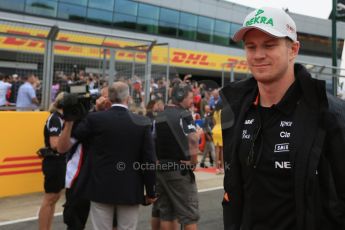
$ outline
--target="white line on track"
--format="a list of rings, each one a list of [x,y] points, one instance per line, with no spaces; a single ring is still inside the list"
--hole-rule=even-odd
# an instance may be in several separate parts
[[[220,187],[215,187],[211,188],[203,189],[198,190],[198,193],[201,193],[211,191],[223,189],[223,186],[218,186]]]
[[[11,221],[8,221],[0,222],[0,226],[11,225],[11,224],[15,224],[23,222],[37,220],[38,218],[36,215],[35,217],[31,217],[27,218],[19,219]],[[203,189],[198,190],[198,193],[202,193],[212,191],[223,189],[223,187],[221,186],[219,187],[215,187],[211,188]],[[54,216],[61,216],[62,214],[62,212],[58,212],[60,213],[55,213]]]
[[[11,224],[15,224],[23,222],[37,220],[38,218],[36,215],[35,217],[31,217],[27,218],[19,219],[11,221],[0,222],[0,226],[11,225]],[[62,214],[62,212],[58,212],[60,213],[55,213],[54,216],[61,216]]]

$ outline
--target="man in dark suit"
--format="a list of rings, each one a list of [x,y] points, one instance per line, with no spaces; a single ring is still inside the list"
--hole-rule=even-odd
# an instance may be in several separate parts
[[[89,158],[90,170],[90,174],[83,193],[85,197],[91,201],[91,206],[90,215],[94,229],[110,230],[112,227],[114,209],[117,213],[118,229],[136,229],[139,209],[139,204],[144,203],[153,203],[155,200],[155,172],[152,168],[144,167],[148,165],[155,166],[155,157],[153,143],[151,133],[151,125],[149,119],[142,116],[136,115],[128,111],[129,89],[127,84],[120,82],[115,82],[109,89],[109,98],[112,103],[112,107],[106,111],[91,113],[72,131],[73,122],[65,121],[65,127],[61,135],[61,139],[58,144],[58,152],[66,152],[70,147],[73,139],[76,139],[84,144]],[[144,196],[144,186],[146,190],[146,196]]]

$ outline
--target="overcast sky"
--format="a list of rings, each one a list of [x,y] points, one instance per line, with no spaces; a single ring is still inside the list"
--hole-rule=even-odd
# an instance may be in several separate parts
[[[332,0],[260,0],[225,0],[250,7],[257,8],[264,6],[268,6],[278,8],[288,8],[290,12],[311,16],[325,19],[329,17],[332,7]]]

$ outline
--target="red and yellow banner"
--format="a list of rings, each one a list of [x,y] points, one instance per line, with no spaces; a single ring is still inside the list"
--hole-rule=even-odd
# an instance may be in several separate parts
[[[244,73],[248,72],[247,63],[243,57],[233,56],[175,48],[170,48],[169,53],[170,65],[177,67],[192,68],[210,70],[222,71],[223,69],[230,70],[231,64],[223,65],[226,63],[233,63],[236,72],[240,72]],[[86,44],[95,45],[103,45],[109,47],[120,48],[142,45],[138,43],[128,41],[116,40],[112,38],[103,39],[102,37],[69,32],[60,32],[56,41],[73,42],[84,43],[86,45],[77,45],[70,43],[56,43],[54,47],[54,52],[56,55],[92,58],[103,58],[103,48],[98,48],[94,46],[87,46]],[[9,50],[21,52],[40,53],[44,53],[45,44],[44,40],[39,40],[39,37],[43,37],[47,35],[40,30],[30,29],[23,30],[16,28],[8,28],[0,32],[5,32],[13,34],[32,35],[37,36],[38,40],[18,37],[0,37],[0,49],[5,50]],[[152,63],[158,65],[166,65],[168,62],[168,47],[158,46],[153,48],[152,57]],[[129,51],[117,50],[115,60],[132,62],[134,59],[134,53]],[[136,53],[135,60],[137,62],[146,62],[146,53]]]
[[[49,115],[49,112],[8,112],[4,111],[0,113],[0,126],[3,128],[0,134],[1,143],[0,148],[0,182],[1,186],[0,191],[0,197],[10,196],[41,191],[43,190],[43,176],[41,170],[41,159],[37,156],[36,151],[40,148],[44,146],[43,128],[46,120]]]

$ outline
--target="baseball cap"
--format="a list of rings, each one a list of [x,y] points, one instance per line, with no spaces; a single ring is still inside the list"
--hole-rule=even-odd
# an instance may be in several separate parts
[[[249,14],[247,16],[244,21],[243,25],[240,30],[237,31],[232,39],[236,42],[243,40],[245,33],[252,29],[257,29],[262,31],[275,37],[288,37],[293,41],[297,41],[297,32],[295,23],[293,20],[284,10],[275,8],[267,7],[263,7],[253,11]]]

